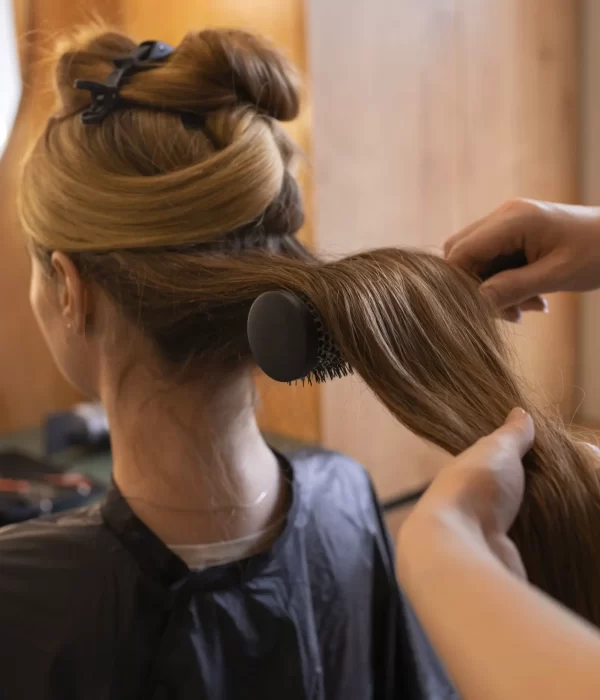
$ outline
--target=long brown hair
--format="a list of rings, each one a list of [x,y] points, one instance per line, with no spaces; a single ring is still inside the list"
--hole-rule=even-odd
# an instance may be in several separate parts
[[[455,454],[501,424],[510,409],[518,404],[533,414],[536,424],[536,444],[526,458],[527,482],[525,502],[512,532],[533,583],[596,624],[600,624],[600,561],[596,542],[600,516],[600,478],[597,459],[590,448],[570,435],[554,411],[538,407],[515,375],[493,310],[477,291],[477,280],[432,255],[399,249],[380,249],[324,264],[313,256],[294,238],[303,221],[302,203],[293,171],[296,149],[278,121],[296,118],[300,104],[297,75],[282,55],[263,40],[241,31],[203,31],[188,34],[163,66],[133,76],[121,93],[139,106],[112,112],[100,125],[83,125],[79,114],[89,103],[89,94],[73,88],[76,79],[104,80],[112,69],[112,60],[132,51],[135,42],[122,34],[96,28],[79,33],[59,47],[56,77],[57,108],[25,162],[20,192],[20,215],[24,232],[43,260],[55,249],[70,253],[84,278],[104,289],[132,322],[138,324],[168,364],[233,369],[252,364],[245,328],[250,303],[265,290],[288,289],[312,301],[331,331],[343,355],[398,420],[418,435]]]

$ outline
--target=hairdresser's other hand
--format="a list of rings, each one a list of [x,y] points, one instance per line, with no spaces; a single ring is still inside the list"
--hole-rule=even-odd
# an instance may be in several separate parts
[[[524,573],[516,550],[506,548],[506,533],[519,507],[523,486],[521,459],[533,440],[533,424],[526,414],[513,413],[503,427],[451,461],[442,471],[401,529],[397,544],[397,562],[403,589],[428,638],[456,688],[456,696],[468,700],[562,700],[566,699],[593,700],[600,698],[600,637],[598,630],[510,572]]]
[[[522,268],[499,273],[482,284],[482,288],[501,309],[508,311],[507,315],[510,320],[518,320],[521,310],[547,310],[542,294],[559,291],[586,291],[600,287],[600,207],[589,207],[559,204],[529,200],[514,200],[507,203],[487,216],[475,222],[449,239],[445,245],[444,251],[448,260],[477,274],[489,262],[497,256],[521,250],[525,252],[529,264]]]
[[[422,567],[428,569],[433,563],[439,547],[452,546],[453,540],[491,553],[517,575],[525,577],[523,564],[516,548],[508,538],[507,533],[516,516],[523,497],[525,477],[521,459],[532,446],[534,435],[533,420],[521,409],[514,409],[507,418],[504,425],[491,434],[479,440],[470,448],[453,459],[443,468],[412,512],[401,530],[398,554],[401,574],[414,581],[415,573]]]

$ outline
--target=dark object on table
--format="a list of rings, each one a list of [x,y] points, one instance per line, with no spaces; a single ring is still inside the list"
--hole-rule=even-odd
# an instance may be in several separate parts
[[[85,505],[104,492],[104,488],[93,480],[81,474],[62,472],[50,463],[35,459],[23,453],[10,451],[0,453],[0,526],[24,521],[49,513],[60,512]]]
[[[424,494],[429,486],[429,484],[422,487],[405,492],[391,499],[382,502],[382,509],[386,514],[390,512],[416,504],[418,501]]]
[[[47,417],[45,425],[45,444],[46,454],[50,456],[63,451],[72,447],[80,447],[92,450],[105,450],[110,448],[110,440],[108,422],[105,412],[101,404],[95,403],[83,403],[77,405],[70,411],[52,414]]]

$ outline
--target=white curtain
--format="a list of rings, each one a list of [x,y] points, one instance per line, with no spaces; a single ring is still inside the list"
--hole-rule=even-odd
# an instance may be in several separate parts
[[[0,0],[0,61],[2,80],[2,88],[0,92],[0,158],[3,152],[13,125],[21,95],[21,80],[12,0]]]

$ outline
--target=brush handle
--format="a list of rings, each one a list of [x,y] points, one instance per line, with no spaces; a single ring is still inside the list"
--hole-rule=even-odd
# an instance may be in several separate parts
[[[479,275],[482,282],[501,272],[512,269],[517,269],[528,265],[528,260],[524,250],[521,249],[509,254],[504,255],[500,255],[491,260],[483,269]]]

